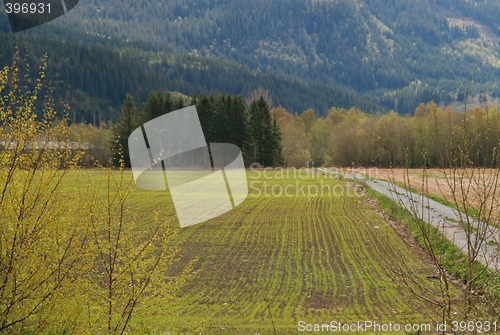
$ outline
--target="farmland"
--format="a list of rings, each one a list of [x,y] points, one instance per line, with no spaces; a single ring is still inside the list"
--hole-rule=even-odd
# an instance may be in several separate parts
[[[397,234],[393,227],[379,216],[366,197],[358,196],[351,184],[316,175],[300,176],[273,171],[264,175],[259,171],[248,171],[249,196],[243,203],[232,211],[204,223],[180,230],[178,238],[183,242],[180,265],[195,259],[196,274],[190,278],[182,290],[180,304],[174,307],[159,308],[159,315],[179,315],[168,327],[187,331],[203,324],[205,334],[272,334],[275,327],[279,334],[296,333],[299,320],[311,324],[337,321],[345,323],[368,320],[398,323],[430,322],[436,319],[437,312],[432,305],[416,298],[403,284],[404,278],[398,277],[394,270],[405,263],[419,282],[428,281],[429,287],[434,283],[425,277],[433,273],[424,259]],[[137,191],[131,201],[148,200],[133,210],[149,213],[154,207],[169,204],[168,193]],[[325,184],[335,188],[336,192],[329,192]],[[302,187],[303,192],[297,192],[297,186]],[[323,186],[324,193],[317,192]]]
[[[169,194],[165,191],[144,191],[132,185],[131,192],[125,204],[126,226],[135,221],[134,228],[147,232],[154,223],[155,211],[163,219],[169,219],[178,234],[174,242],[182,245],[178,263],[168,270],[167,276],[178,274],[189,262],[194,261],[194,273],[180,289],[178,303],[166,300],[150,306],[148,313],[144,314],[146,305],[139,307],[131,323],[131,330],[146,322],[162,332],[194,334],[296,334],[300,324],[322,324],[336,321],[342,324],[369,321],[384,324],[434,323],[440,314],[434,305],[416,297],[406,286],[414,280],[432,290],[438,282],[427,277],[435,274],[421,250],[402,238],[396,229],[379,215],[372,199],[361,195],[352,183],[308,172],[299,174],[273,170],[265,173],[261,171],[248,171],[249,194],[246,200],[233,210],[206,222],[183,229],[179,228]],[[105,178],[99,169],[68,173],[63,181],[66,189],[84,188],[92,183],[102,199],[109,197],[106,184],[116,182]],[[131,172],[125,172],[125,181],[133,182]],[[452,289],[453,297],[459,296],[459,290]],[[72,300],[84,298],[77,295],[67,298]],[[395,272],[401,268],[407,270],[403,274]],[[416,285],[412,288],[423,294]],[[94,186],[103,182],[102,188]],[[160,288],[152,288],[151,293]]]
[[[456,201],[460,203],[467,202],[470,210],[479,211],[482,201],[488,204],[492,202],[492,213],[491,222],[498,223],[500,219],[498,212],[499,207],[498,198],[500,194],[496,186],[499,179],[498,171],[494,169],[482,168],[470,169],[466,170],[460,169],[429,169],[424,171],[421,169],[407,169],[398,168],[396,169],[376,169],[372,170],[369,177],[377,179],[381,179],[409,187],[421,194],[427,194],[432,198],[442,203],[449,204],[454,207]],[[493,190],[496,190],[496,197],[493,197]],[[364,173],[362,169],[355,172]],[[463,194],[467,194],[464,199]]]

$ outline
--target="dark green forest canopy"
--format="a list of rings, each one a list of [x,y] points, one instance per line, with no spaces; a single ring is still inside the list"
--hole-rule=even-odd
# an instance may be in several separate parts
[[[240,148],[246,166],[256,163],[265,166],[277,166],[283,163],[281,143],[281,132],[278,127],[276,118],[272,116],[268,103],[262,96],[258,99],[251,101],[248,110],[245,104],[245,100],[241,95],[233,96],[222,92],[216,96],[211,93],[210,97],[205,94],[193,95],[190,104],[195,104],[206,143],[232,143]],[[127,167],[131,167],[128,145],[128,138],[136,128],[163,115],[182,108],[186,106],[183,96],[174,98],[170,92],[163,94],[160,90],[150,94],[139,112],[132,96],[128,93],[121,109],[121,114],[113,128],[114,138],[114,164],[118,166],[122,158]]]
[[[57,69],[55,75],[61,87],[66,87],[64,95],[75,108],[77,116],[92,122],[95,113],[105,119],[115,119],[127,91],[139,102],[144,102],[148,94],[159,89],[181,92],[185,94],[225,92],[244,95],[260,86],[270,91],[276,106],[281,105],[290,111],[299,113],[312,107],[321,116],[332,106],[348,108],[355,106],[367,112],[394,110],[401,114],[413,113],[419,103],[433,101],[446,104],[463,101],[468,86],[472,96],[500,97],[500,50],[495,34],[500,32],[496,19],[500,14],[500,5],[486,1],[475,1],[423,0],[400,1],[364,0],[307,1],[292,0],[258,1],[228,0],[173,0],[166,2],[154,2],[143,0],[87,0],[67,15],[53,22],[17,35],[34,49],[48,52]],[[5,14],[0,12],[0,29],[9,31]],[[71,44],[72,52],[56,44],[61,40]],[[4,43],[0,52],[0,60],[4,65],[5,51]],[[73,57],[73,64],[67,66],[65,59]],[[60,49],[60,56],[50,52]]]
[[[490,58],[500,57],[494,34],[500,30],[497,19],[500,14],[500,5],[487,1],[413,0],[409,1],[383,0],[338,0],[332,1],[292,0],[256,1],[234,0],[174,0],[166,2],[153,2],[145,0],[111,0],[107,1],[89,0],[75,14],[60,21],[62,25],[125,40],[140,41],[148,40],[159,46],[166,46],[179,52],[219,57],[236,61],[253,69],[271,69],[275,72],[334,85],[342,85],[377,97],[380,104],[401,113],[412,113],[420,102],[434,101],[448,103],[461,97],[473,75],[472,95],[486,93],[495,97],[500,96],[498,82],[500,70]]]
[[[21,36],[18,39],[19,47],[23,52],[27,47],[32,68],[36,68],[39,60],[45,52],[49,55],[48,78],[52,83],[56,101],[61,98],[72,106],[72,120],[79,122],[83,120],[91,123],[108,120],[116,120],[122,103],[127,92],[131,93],[139,103],[146,101],[148,94],[154,91],[161,90],[177,91],[189,96],[193,94],[226,92],[245,95],[259,87],[269,90],[276,105],[281,105],[291,111],[299,113],[308,108],[313,108],[320,114],[324,114],[332,105],[347,108],[354,106],[372,113],[385,110],[372,99],[359,94],[350,89],[330,86],[322,83],[289,78],[271,71],[255,71],[246,66],[222,59],[194,56],[162,51],[147,51],[139,45],[124,45],[117,41],[115,45],[108,40],[104,45],[99,42],[99,38],[85,36],[84,42],[68,42],[40,36],[34,38]],[[0,67],[9,64],[15,51],[16,39],[12,34],[0,33]]]

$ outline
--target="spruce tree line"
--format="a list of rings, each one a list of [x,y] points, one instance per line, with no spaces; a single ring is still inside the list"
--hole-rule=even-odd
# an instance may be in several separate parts
[[[271,116],[270,107],[263,97],[252,101],[248,110],[242,95],[233,96],[222,92],[216,96],[203,94],[193,95],[190,100],[182,96],[175,97],[168,91],[165,95],[160,91],[149,94],[139,113],[132,95],[128,93],[121,109],[121,114],[114,128],[115,136],[113,145],[114,159],[114,164],[119,165],[122,154],[126,166],[130,168],[130,158],[128,150],[128,137],[136,128],[147,122],[167,113],[192,105],[196,107],[205,138],[207,143],[231,143],[236,145],[241,149],[246,167],[256,163],[263,166],[280,166],[283,162],[283,158],[281,146],[281,134],[275,118]]]

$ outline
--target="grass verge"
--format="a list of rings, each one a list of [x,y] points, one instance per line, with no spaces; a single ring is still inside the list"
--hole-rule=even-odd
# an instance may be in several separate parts
[[[430,224],[425,223],[425,228],[430,234],[432,243],[431,247],[442,261],[442,265],[447,272],[455,278],[463,281],[467,281],[467,266],[468,258],[462,251],[445,237],[440,231]],[[377,200],[379,208],[387,215],[393,219],[403,224],[406,229],[410,233],[421,248],[425,248],[425,243],[423,237],[414,217],[411,212],[397,204],[396,202],[364,185],[367,195]],[[474,282],[474,286],[484,288],[493,295],[493,299],[500,300],[500,276],[476,261],[474,263],[474,273],[482,273]],[[448,204],[443,198],[443,204]],[[409,189],[410,191],[415,192],[415,190]]]

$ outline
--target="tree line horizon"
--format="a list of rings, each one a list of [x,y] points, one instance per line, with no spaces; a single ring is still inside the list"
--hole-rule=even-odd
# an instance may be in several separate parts
[[[205,141],[209,143],[231,143],[237,145],[241,150],[246,165],[257,163],[264,166],[275,166],[283,164],[283,160],[281,144],[281,133],[277,125],[277,120],[270,112],[269,103],[262,94],[258,99],[245,101],[241,95],[232,95],[221,92],[217,96],[204,94],[194,95],[186,102],[186,97],[182,95],[174,96],[168,91],[164,95],[160,90],[150,94],[138,113],[136,104],[131,94],[127,95],[121,110],[121,115],[114,127],[113,164],[117,165],[123,155],[126,167],[130,167],[130,159],[128,147],[128,138],[135,129],[145,123],[170,112],[192,105],[196,107],[199,119],[204,133]]]
[[[112,128],[127,157],[127,136],[139,125],[171,111],[191,105],[196,106],[207,143],[214,142],[223,142],[236,144],[241,148],[246,166],[256,163],[263,166],[302,167],[310,166],[365,167],[389,168],[394,167],[408,167],[412,168],[449,166],[451,162],[442,157],[441,153],[458,148],[465,145],[479,166],[492,166],[491,148],[497,147],[500,141],[500,110],[496,108],[475,106],[457,111],[450,106],[443,108],[432,102],[418,105],[413,115],[401,115],[394,112],[373,114],[366,113],[354,107],[350,109],[331,107],[325,117],[317,116],[313,109],[309,109],[300,114],[292,114],[282,107],[271,108],[272,100],[265,90],[255,90],[254,95],[245,99],[240,95],[235,96],[221,92],[218,96],[202,94],[193,96],[189,100],[182,96],[175,97],[168,91],[164,96],[160,91],[150,94],[139,114],[131,95],[128,95],[122,107],[122,115]]]

